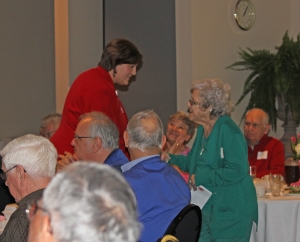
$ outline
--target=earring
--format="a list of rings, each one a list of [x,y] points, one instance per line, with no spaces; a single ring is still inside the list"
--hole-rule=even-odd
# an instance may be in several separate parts
[[[115,77],[117,73],[115,70],[113,73],[113,77]]]

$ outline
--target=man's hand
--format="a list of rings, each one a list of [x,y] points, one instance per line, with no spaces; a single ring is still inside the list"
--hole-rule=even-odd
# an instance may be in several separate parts
[[[56,169],[56,173],[57,173],[63,169],[65,167],[70,164],[79,160],[76,154],[72,154],[68,152],[64,152],[64,155],[58,155],[59,160],[57,162]]]

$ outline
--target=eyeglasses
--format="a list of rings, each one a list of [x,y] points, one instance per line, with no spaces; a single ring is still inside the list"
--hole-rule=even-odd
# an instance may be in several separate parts
[[[79,136],[75,134],[74,135],[74,139],[79,141],[84,138],[92,138],[94,137],[83,136]]]
[[[27,209],[25,210],[27,215],[27,219],[28,218],[30,222],[36,213],[38,209],[39,209],[47,213],[49,212],[44,208],[38,205],[38,201],[40,200],[35,200],[33,201],[32,202],[28,204]]]
[[[190,99],[189,98],[189,103],[191,106],[196,105],[200,104],[198,103],[200,102],[195,102],[194,100]]]
[[[6,173],[7,173],[16,167],[17,167],[17,165],[13,167],[5,172],[2,170],[0,172],[0,176],[2,180],[6,181],[7,180],[7,176]]]
[[[254,129],[255,129],[261,126],[262,124],[253,123],[247,122],[246,122],[243,124],[249,128],[251,127],[251,124]]]
[[[56,130],[55,130],[53,131],[52,131],[44,133],[40,132],[40,135],[46,138],[50,139],[52,135],[52,134],[56,132]]]

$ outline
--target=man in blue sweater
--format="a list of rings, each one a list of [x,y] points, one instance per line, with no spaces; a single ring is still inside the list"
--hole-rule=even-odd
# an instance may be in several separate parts
[[[143,224],[142,233],[139,241],[155,241],[162,236],[170,223],[174,219],[181,209],[190,203],[190,191],[186,183],[177,170],[161,160],[160,155],[163,146],[166,140],[163,130],[163,126],[161,121],[155,112],[151,111],[143,111],[133,116],[127,125],[127,129],[124,133],[125,146],[128,148],[132,161],[122,166],[123,175],[131,186],[136,196],[138,205],[139,221]]]

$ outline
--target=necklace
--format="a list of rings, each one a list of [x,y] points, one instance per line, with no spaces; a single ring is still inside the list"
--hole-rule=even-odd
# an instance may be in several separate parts
[[[204,153],[205,147],[205,143],[204,145],[205,142],[204,133],[202,137],[202,141],[201,144],[202,142],[201,146],[201,150],[200,155],[202,155],[203,151]]]
[[[204,134],[205,134],[205,130],[204,130],[201,143],[201,148],[200,155],[202,155],[202,154],[205,150],[206,142]],[[218,119],[217,117],[216,120],[213,121],[211,130],[209,131],[206,137],[208,137],[212,131],[215,124]]]

